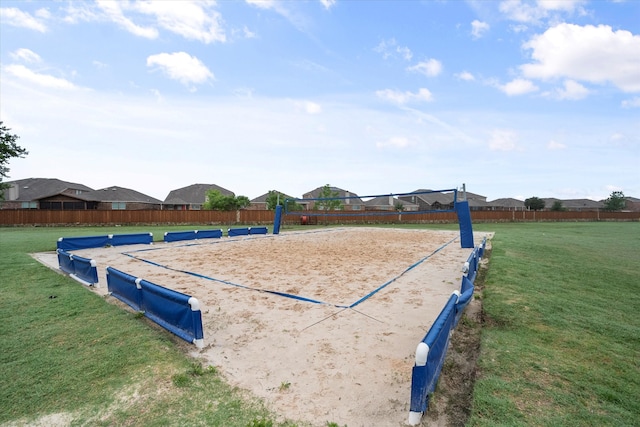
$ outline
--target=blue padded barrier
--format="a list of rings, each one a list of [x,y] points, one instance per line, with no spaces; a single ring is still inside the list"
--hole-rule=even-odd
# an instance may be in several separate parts
[[[94,285],[98,283],[98,278],[97,269],[95,261],[87,258],[80,257],[76,255],[71,255],[72,261],[73,261],[74,271],[73,277],[83,283],[89,285]]]
[[[95,261],[90,259],[77,256],[61,249],[57,249],[57,255],[60,269],[66,273],[71,277],[81,283],[88,286],[97,286],[98,280],[97,270]]]
[[[57,244],[57,249],[62,249],[66,251],[93,248],[104,247],[110,245],[110,240],[109,236],[106,235],[102,236],[97,236],[75,237],[62,237],[58,239]]]
[[[416,351],[416,364],[413,369],[412,374],[412,382],[410,411],[420,415],[425,412],[428,406],[429,395],[435,391],[436,384],[443,365],[449,342],[450,332],[454,324],[456,311],[455,306],[458,299],[457,293],[453,293],[449,299],[427,334],[419,345]],[[410,414],[410,424],[412,424],[411,419]]]
[[[143,295],[142,302],[142,308],[146,317],[188,342],[194,343],[199,346],[203,339],[203,332],[201,314],[197,300],[191,296],[174,291],[141,279],[140,283]]]
[[[136,234],[130,234],[110,235],[110,241],[109,243],[113,246],[129,245],[138,244],[152,244],[153,240],[153,233],[138,233]]]
[[[471,285],[461,294],[456,303],[456,314],[455,321],[453,327],[456,327],[462,315],[464,310],[471,300],[472,299],[475,287]],[[465,278],[463,278],[464,283]]]
[[[249,230],[249,234],[252,235],[263,234],[267,234],[268,232],[268,231],[267,227],[250,227]]]
[[[249,228],[237,228],[233,229],[229,228],[227,233],[229,237],[248,235],[249,235]]]
[[[170,242],[190,240],[195,240],[197,231],[178,231],[174,232],[164,232],[164,242]]]
[[[107,280],[108,292],[113,296],[131,307],[137,311],[141,311],[142,299],[142,292],[136,277],[107,266],[106,272],[107,274]]]
[[[457,325],[466,307],[472,300],[475,288],[474,283],[482,254],[486,245],[486,236],[481,245],[474,248],[462,270],[466,273],[462,277],[461,290],[454,292],[422,341],[418,345],[416,351],[416,361],[412,374],[411,396],[410,411],[408,424],[414,426],[419,424],[423,413],[428,409],[429,394],[433,393],[446,356],[450,334]]]
[[[71,258],[71,254],[67,252],[62,249],[57,249],[57,255],[59,264],[59,268],[63,271],[68,274],[72,274],[75,272],[73,264],[73,259]]]
[[[108,266],[107,273],[108,290],[111,294],[137,311],[143,311],[146,317],[183,339],[194,344],[199,348],[203,348],[203,330],[201,313],[198,300],[192,297],[163,287],[112,268]]]
[[[199,239],[203,239],[208,238],[206,239],[215,238],[221,238],[224,232],[220,229],[215,229],[213,230],[199,230],[195,233],[197,233],[196,238]]]

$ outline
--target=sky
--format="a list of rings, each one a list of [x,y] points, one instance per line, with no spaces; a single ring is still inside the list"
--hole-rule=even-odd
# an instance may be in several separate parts
[[[327,184],[362,196],[467,187],[467,191],[486,196],[488,201],[503,198],[605,199],[614,191],[640,198],[640,1],[575,0],[437,1],[328,0],[306,1],[1,1],[0,6],[0,119],[29,154],[10,161],[8,181],[29,178],[55,178],[99,189],[111,186],[126,187],[164,201],[170,191],[197,183],[214,184],[252,199],[273,189],[295,197]]]

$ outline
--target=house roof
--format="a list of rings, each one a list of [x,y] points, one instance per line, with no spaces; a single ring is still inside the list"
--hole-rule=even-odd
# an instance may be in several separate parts
[[[545,202],[545,208],[551,208],[555,202],[561,202],[563,207],[571,209],[588,208],[603,208],[605,204],[601,201],[596,201],[589,199],[568,199],[546,198],[542,198]]]
[[[203,204],[206,202],[206,195],[209,190],[216,190],[225,196],[235,196],[234,193],[224,188],[214,184],[194,184],[189,186],[178,189],[172,190],[168,195],[164,201],[165,204],[178,205]]]
[[[162,204],[161,200],[152,197],[131,189],[114,186],[109,187],[93,191],[88,196],[93,200],[103,202],[132,202],[156,204]]]
[[[353,203],[350,201],[355,200],[360,203],[364,203],[357,194],[340,188],[331,186],[329,187],[332,192],[337,192],[339,198],[348,198],[348,204]],[[304,194],[302,198],[309,199],[320,198],[320,195],[324,188],[324,185]]]
[[[6,182],[10,187],[5,193],[5,197],[7,201],[33,201],[53,196],[64,193],[70,190],[74,192],[73,197],[84,200],[88,200],[87,195],[94,191],[93,189],[84,185],[75,183],[68,182],[53,178],[28,178],[26,179]]]
[[[272,190],[268,192],[251,200],[251,203],[266,203],[266,200],[269,195],[270,192],[273,191],[279,192],[281,196],[281,200],[288,199],[286,198],[292,199],[293,197],[286,194],[277,190]]]
[[[393,197],[392,201],[390,200],[390,196],[379,196],[374,198],[373,198],[364,202],[365,206],[371,207],[384,206],[391,206],[395,208],[396,204],[401,203],[405,207],[418,207],[418,205]]]
[[[513,198],[499,198],[501,199],[496,199],[487,203],[490,206],[500,207],[517,208],[524,208],[524,202],[520,200]]]

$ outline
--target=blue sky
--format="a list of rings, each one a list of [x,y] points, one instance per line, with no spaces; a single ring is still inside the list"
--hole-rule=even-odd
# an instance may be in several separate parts
[[[98,189],[114,185],[131,188],[163,200],[171,190],[196,183],[216,184],[252,199],[274,189],[296,196],[328,183],[362,196],[461,187],[491,199],[541,197],[605,199],[614,191],[640,198],[640,1],[519,0],[497,1],[96,1],[1,1],[0,6],[0,118],[30,153],[26,158],[10,160],[10,180],[34,177],[57,178]]]

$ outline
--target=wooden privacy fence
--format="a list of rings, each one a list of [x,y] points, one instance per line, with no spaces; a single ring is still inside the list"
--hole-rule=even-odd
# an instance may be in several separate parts
[[[0,226],[34,226],[77,225],[127,225],[146,224],[232,225],[236,224],[265,225],[273,224],[275,211],[263,210],[244,210],[228,212],[215,211],[129,210],[0,210]],[[595,211],[576,212],[572,211],[561,212],[541,211],[471,211],[472,222],[524,222],[547,221],[640,221],[640,212],[617,212]],[[450,223],[457,222],[457,215],[451,212],[414,214],[406,213],[386,213],[380,212],[368,214],[364,212],[353,215],[322,215],[317,212],[309,212],[307,224],[353,224],[404,223],[408,224],[433,223]],[[284,225],[301,224],[301,214],[283,216]]]

